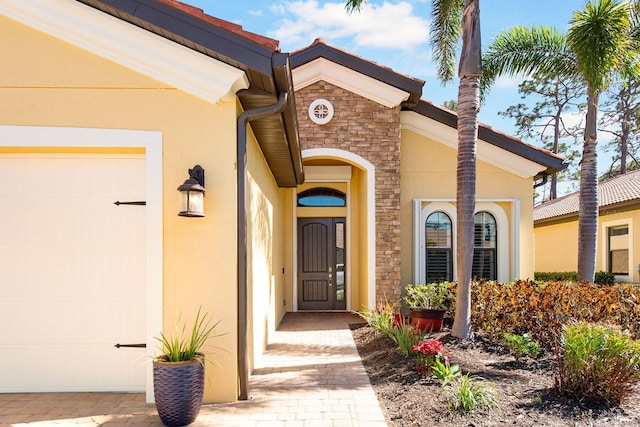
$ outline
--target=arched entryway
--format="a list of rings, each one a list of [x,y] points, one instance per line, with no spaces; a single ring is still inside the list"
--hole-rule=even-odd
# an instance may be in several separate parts
[[[293,242],[294,266],[293,291],[294,311],[309,310],[359,310],[375,306],[375,188],[375,169],[371,163],[359,156],[344,150],[332,149],[309,149],[302,152],[305,171],[305,184],[296,187],[293,208]]]

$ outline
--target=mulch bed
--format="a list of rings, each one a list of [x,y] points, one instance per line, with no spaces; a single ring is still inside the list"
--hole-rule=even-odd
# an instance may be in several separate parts
[[[499,406],[489,409],[478,409],[470,414],[448,410],[447,394],[441,387],[439,381],[418,373],[414,358],[405,357],[393,342],[386,336],[365,325],[353,325],[353,336],[364,365],[389,425],[397,427],[422,426],[436,427],[511,426],[569,426],[573,427],[614,426],[640,426],[640,392],[634,395],[620,407],[607,408],[562,397],[554,393],[554,379],[556,372],[555,355],[547,353],[537,359],[521,358],[517,363],[506,346],[498,344],[478,333],[473,342],[459,340],[451,336],[447,327],[432,337],[441,339],[451,354],[451,364],[459,364],[462,370],[491,381],[497,387]]]

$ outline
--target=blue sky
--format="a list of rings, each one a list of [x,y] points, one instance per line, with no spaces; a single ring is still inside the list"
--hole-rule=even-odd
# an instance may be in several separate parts
[[[453,83],[443,87],[436,77],[428,41],[431,0],[368,0],[362,12],[347,15],[344,8],[345,2],[340,0],[312,0],[290,1],[269,0],[235,1],[207,0],[181,0],[203,9],[208,14],[242,25],[245,30],[278,39],[283,52],[292,52],[309,45],[318,37],[323,38],[329,44],[391,68],[398,72],[426,80],[422,97],[437,104],[457,98],[457,84]],[[565,30],[573,13],[584,5],[584,0],[481,0],[481,26],[483,46],[488,45],[496,34],[515,25],[549,25]],[[513,128],[511,121],[498,116],[498,112],[519,101],[517,93],[517,81],[503,78],[492,91],[481,111],[481,121],[509,133]]]
[[[393,69],[398,72],[425,80],[422,98],[440,105],[445,101],[457,99],[457,81],[444,86],[437,80],[428,42],[431,0],[368,0],[361,12],[348,15],[341,0],[301,0],[297,1],[277,0],[229,1],[213,0],[181,0],[203,9],[208,14],[242,25],[245,30],[278,39],[283,52],[292,52],[309,45],[317,38],[322,38],[329,44]],[[483,47],[489,45],[496,34],[515,25],[549,25],[565,31],[574,11],[582,8],[586,0],[481,0],[481,26]],[[514,133],[513,120],[501,117],[497,113],[521,101],[516,89],[520,79],[502,78],[492,90],[480,112],[480,121],[504,132]],[[609,158],[606,154],[600,156],[599,163],[601,167],[609,164]]]

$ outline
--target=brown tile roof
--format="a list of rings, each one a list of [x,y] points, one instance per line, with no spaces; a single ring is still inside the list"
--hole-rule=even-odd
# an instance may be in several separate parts
[[[616,204],[640,200],[640,171],[634,171],[626,174],[617,176],[602,183],[598,184],[598,203],[600,208]],[[533,217],[535,221],[550,219],[577,214],[579,210],[579,192],[575,192],[554,200],[541,204],[534,208]]]
[[[212,16],[207,14],[201,9],[183,2],[176,0],[157,0],[160,2],[213,25],[224,29],[251,40],[275,51],[280,51],[278,40],[273,39],[260,35],[243,30],[242,26]]]

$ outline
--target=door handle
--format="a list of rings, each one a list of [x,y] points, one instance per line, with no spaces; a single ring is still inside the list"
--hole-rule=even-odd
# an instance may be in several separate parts
[[[330,288],[332,285],[332,269],[333,268],[329,267],[329,271],[328,280],[329,278],[328,282]]]

